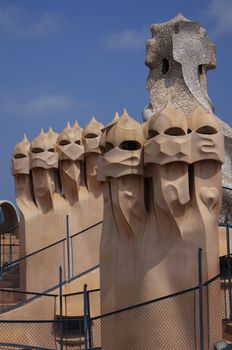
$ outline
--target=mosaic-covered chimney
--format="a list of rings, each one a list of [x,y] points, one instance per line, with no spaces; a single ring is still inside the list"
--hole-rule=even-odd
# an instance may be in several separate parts
[[[213,108],[212,103],[207,92],[207,71],[216,67],[215,46],[208,37],[206,31],[202,28],[198,22],[188,20],[183,15],[178,14],[175,18],[165,23],[159,24],[153,24],[151,27],[152,38],[147,41],[146,58],[146,64],[150,70],[147,82],[147,86],[150,97],[150,103],[144,111],[142,119],[147,120],[151,116],[164,109],[169,101],[176,109],[181,110],[185,115],[189,114],[198,104],[207,111],[212,112]]]

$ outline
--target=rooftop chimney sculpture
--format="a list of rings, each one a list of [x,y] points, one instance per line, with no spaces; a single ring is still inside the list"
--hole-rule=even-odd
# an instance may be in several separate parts
[[[144,112],[144,119],[146,120],[152,115],[164,109],[168,101],[178,110],[182,111],[186,116],[199,105],[209,112],[213,112],[213,107],[207,92],[207,71],[216,67],[215,47],[208,37],[206,31],[201,27],[199,23],[190,21],[179,13],[175,18],[165,23],[151,25],[152,38],[147,41],[146,64],[150,70],[147,82],[147,86],[150,96],[150,103],[148,107]]]
[[[102,184],[96,180],[96,173],[97,161],[100,156],[99,141],[103,125],[92,118],[84,130],[75,122],[72,128],[69,123],[59,135],[50,128],[46,134],[42,129],[40,134],[30,143],[26,137],[15,147],[12,159],[12,172],[15,184],[16,200],[20,213],[20,224],[21,256],[27,255],[56,242],[65,237],[67,233],[66,216],[69,215],[69,234],[72,235],[102,220],[103,211]],[[59,251],[55,254],[45,254],[43,259],[26,262],[21,267],[21,287],[26,290],[43,291],[48,289],[52,283],[57,284],[57,274],[52,270],[62,262],[65,271],[65,253]],[[99,263],[100,225],[90,231],[76,248],[83,251],[82,264],[77,268],[80,273],[91,268]],[[70,264],[70,275],[74,273]],[[41,276],[38,280],[37,275]]]
[[[203,283],[219,274],[218,221],[221,203],[222,167],[224,159],[224,143],[219,121],[213,112],[213,107],[207,92],[207,70],[215,67],[215,48],[202,27],[196,22],[192,22],[179,14],[171,21],[151,26],[152,38],[147,41],[146,65],[150,68],[147,85],[151,101],[143,113],[144,123],[137,122],[124,110],[120,117],[117,112],[112,121],[105,127],[93,117],[83,130],[76,122],[72,127],[69,123],[59,135],[50,130],[46,133],[42,132],[30,144],[26,137],[15,147],[12,162],[12,172],[15,180],[16,198],[21,214],[21,231],[27,253],[63,238],[66,233],[65,216],[70,215],[71,234],[94,224],[103,218],[101,241],[99,228],[81,242],[82,255],[78,261],[85,262],[86,271],[98,263],[100,246],[100,268],[101,312],[108,313],[198,286],[197,253],[200,247],[203,252]],[[125,349],[142,350],[151,348],[150,339],[155,339],[158,350],[161,338],[166,340],[166,349],[172,349],[173,339],[165,335],[165,326],[160,325],[158,313],[138,310],[135,317],[117,315],[111,319],[102,319],[101,328],[102,350],[121,350]],[[168,321],[176,323],[182,337],[189,340],[185,348],[194,349],[199,348],[185,320],[191,311],[188,299],[173,300],[174,311]],[[26,289],[34,289],[29,285],[40,285],[32,266],[27,266]],[[46,260],[37,262],[36,266],[40,271],[45,271],[48,264]],[[220,334],[221,322],[220,315],[215,321],[216,328]],[[219,286],[215,286],[215,294],[220,293]],[[220,314],[220,305],[213,312]],[[103,200],[104,196],[104,214],[102,214]],[[142,326],[138,328],[137,317]],[[205,345],[210,340],[205,337]],[[81,246],[74,246],[73,251]]]
[[[212,105],[207,93],[206,71],[215,66],[215,50],[204,29],[196,22],[192,22],[179,15],[169,22],[151,27],[152,37],[147,44],[146,63],[150,69],[147,86],[150,94],[150,103],[144,112],[145,123],[141,125],[132,119],[125,110],[121,117],[107,126],[104,131],[104,152],[99,164],[99,178],[104,181],[104,222],[101,241],[100,256],[101,291],[102,313],[110,312],[184,290],[198,285],[197,256],[198,247],[203,249],[203,278],[205,282],[219,274],[218,223],[221,200],[221,168],[224,157],[224,144],[219,122],[212,112]],[[123,324],[123,316],[115,320],[115,338],[108,344],[106,335],[109,330],[106,320],[102,328],[102,348],[114,350],[126,348],[128,340],[133,338],[133,349],[148,349],[151,334],[146,334],[145,326],[137,329],[131,318],[130,325]],[[155,330],[159,329],[159,320],[155,313],[142,313],[138,315],[141,324],[152,324]],[[185,322],[185,306],[182,301],[171,322],[176,322],[181,319]],[[160,333],[156,333],[157,345],[165,331],[164,327]],[[189,330],[186,325],[186,333],[181,335],[188,339]],[[172,348],[172,340],[170,336],[168,348]],[[117,331],[126,327],[127,331]],[[193,344],[188,347],[194,348]]]

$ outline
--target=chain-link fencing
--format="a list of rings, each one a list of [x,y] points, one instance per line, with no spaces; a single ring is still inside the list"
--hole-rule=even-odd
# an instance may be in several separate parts
[[[227,311],[225,307],[225,300],[227,302],[229,296],[226,289],[221,288],[221,278],[219,277],[214,279],[205,285],[207,304],[207,312],[208,334],[208,349],[213,349],[215,343],[221,341],[222,337],[222,320],[227,317]],[[220,320],[220,325],[218,320]],[[221,327],[218,326],[221,325]]]
[[[222,321],[226,316],[225,299],[228,305],[228,291],[220,288],[220,275],[203,285],[204,328],[200,331],[199,296],[199,287],[186,291],[121,310],[107,314],[90,318],[89,322],[91,327],[88,338],[93,348],[101,347],[103,349],[117,350],[116,349],[138,350],[142,348],[149,350],[157,349],[162,350],[170,349],[175,350],[196,350],[200,349],[200,332],[204,331],[204,349],[213,350],[215,342],[222,340]]]
[[[12,307],[10,311],[0,314],[0,342],[1,346],[17,346],[22,348],[27,347],[33,347],[37,349],[57,349],[56,323],[55,319],[56,311],[56,295],[52,295],[11,291],[11,297],[16,299],[16,295],[21,301],[20,306]],[[2,295],[5,293],[2,290]],[[10,294],[10,291],[6,292]]]
[[[143,348],[150,350],[158,349],[163,350],[169,349],[176,350],[200,350],[200,332],[199,287],[130,307],[125,309],[102,315],[100,311],[100,290],[87,290],[83,292],[68,294],[61,296],[42,294],[26,294],[21,296],[23,305],[0,315],[0,346],[7,343],[7,347],[18,345],[25,347],[40,349],[84,349],[123,350],[139,350]],[[229,316],[229,295],[227,287],[223,289],[223,280],[218,275],[215,278],[203,285],[204,327],[204,350],[213,350],[215,342],[222,340],[222,320]],[[61,300],[61,306],[58,305]]]
[[[105,349],[128,349],[138,350],[142,348],[163,350],[164,349],[196,349],[196,331],[195,308],[195,290],[192,291],[146,303],[127,309],[91,319],[91,332],[93,348],[102,346]]]

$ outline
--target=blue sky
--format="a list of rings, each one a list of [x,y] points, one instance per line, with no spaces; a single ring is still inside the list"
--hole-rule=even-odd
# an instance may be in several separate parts
[[[10,160],[13,147],[22,138],[24,131],[31,140],[39,133],[41,126],[46,130],[50,125],[57,131],[62,130],[68,120],[73,123],[76,118],[83,127],[94,113],[103,124],[111,120],[115,111],[121,112],[125,106],[133,117],[140,120],[142,110],[148,102],[148,96],[145,88],[148,71],[144,64],[145,54],[145,42],[150,36],[150,24],[167,21],[180,12],[190,19],[199,21],[206,28],[211,39],[217,44],[217,69],[209,72],[209,94],[215,106],[217,115],[232,126],[232,119],[230,102],[232,81],[231,69],[232,53],[231,41],[232,37],[232,0],[197,0],[193,1],[179,0],[113,0],[14,0],[0,0],[0,116],[1,123],[0,152],[0,199],[14,200],[14,186],[10,171]]]

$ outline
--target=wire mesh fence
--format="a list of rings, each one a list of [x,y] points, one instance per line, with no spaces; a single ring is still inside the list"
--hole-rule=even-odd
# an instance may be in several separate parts
[[[199,287],[161,298],[103,315],[100,312],[100,290],[91,290],[84,292],[63,295],[62,314],[58,306],[60,297],[53,295],[40,295],[34,294],[22,295],[24,305],[0,315],[0,345],[5,344],[9,347],[16,344],[25,347],[40,349],[86,349],[120,350],[124,349],[133,350],[144,348],[151,350],[157,349],[162,350],[170,349],[177,350],[198,350],[200,333],[199,320]],[[222,340],[222,320],[228,316],[229,295],[227,288],[222,288],[222,279],[218,276],[203,285],[204,315],[204,350],[213,350],[215,342]]]
[[[87,339],[88,349],[94,349],[102,347],[104,349],[131,349],[135,350],[144,347],[147,349],[165,349],[169,348],[176,349],[199,349],[199,338],[200,334],[199,319],[199,286],[190,290],[186,291],[162,298],[104,315],[100,315],[100,290],[88,291],[87,295],[89,307]],[[203,285],[204,323],[204,349],[213,350],[215,342],[222,340],[222,321],[228,316],[229,298],[228,288],[223,287],[223,280],[217,275],[216,277]],[[84,296],[79,293],[65,296],[66,300],[66,315],[84,315]],[[74,305],[78,301],[79,306]]]
[[[57,295],[53,294],[47,294],[19,291],[4,290],[0,290],[2,300],[5,300],[7,304],[6,305],[12,301],[11,307],[7,308],[6,312],[0,313],[0,321],[5,320],[11,321],[12,319],[17,320],[23,319],[24,320],[53,320],[56,312],[56,301]],[[14,303],[15,299],[20,300],[20,304]],[[4,303],[2,306],[4,307]]]
[[[18,321],[9,323],[5,321],[0,323],[1,329],[1,345],[10,346],[17,345],[21,348],[24,348],[25,346],[30,347],[37,349],[57,349],[55,332],[54,321],[48,322],[50,321],[22,321]]]
[[[162,298],[119,311],[95,317],[91,317],[90,322],[91,326],[91,330],[88,336],[93,348],[100,347],[113,350],[119,349],[138,350],[142,348],[165,350],[169,348],[175,350],[200,349],[199,302],[199,286],[189,291],[178,293],[175,295]],[[221,278],[217,276],[203,286],[204,324],[204,349],[213,350],[215,343],[222,340],[222,322],[228,313],[229,297],[228,290],[221,288],[220,284]]]
[[[74,293],[66,294],[63,296],[64,300],[64,315],[68,317],[69,316],[71,317],[77,315],[83,315],[84,317],[84,292],[77,292],[79,293]],[[89,313],[89,317],[95,317],[100,316],[101,312],[100,307],[100,289],[96,289],[92,290],[87,290],[88,305]]]
[[[221,278],[217,278],[205,285],[207,300],[207,310],[208,332],[208,349],[213,349],[215,343],[220,341],[222,339],[222,320],[227,316],[227,311],[225,308],[225,300],[229,300],[228,299],[229,294],[223,294],[226,293],[226,289],[221,289]],[[221,322],[221,327],[219,327],[219,319]]]
[[[0,346],[28,348],[41,349],[89,349],[117,350],[128,349],[135,350],[143,348],[149,349],[200,350],[200,335],[202,331],[200,327],[199,296],[199,285],[198,287],[172,295],[114,312],[109,314],[101,315],[100,296],[100,290],[94,290],[70,294],[62,295],[63,304],[61,308],[57,307],[59,303],[56,295],[21,292],[17,292],[10,290],[0,290],[1,313],[0,318]],[[39,286],[42,278],[48,280],[49,286],[54,285],[58,286],[57,270],[58,266],[62,266],[62,280],[67,281],[68,274],[72,278],[76,278],[93,267],[95,263],[98,264],[99,259],[97,247],[100,239],[100,223],[91,227],[69,238],[69,237],[30,255],[20,260],[20,267],[30,269],[30,265],[37,266],[38,271],[33,270],[35,278],[33,284]],[[215,342],[222,340],[222,320],[230,319],[232,314],[230,281],[228,277],[228,266],[226,265],[227,274],[217,277],[203,285],[204,327],[204,350],[213,350]],[[52,279],[47,278],[46,273],[51,277],[51,269],[48,273],[48,264],[50,269],[55,268]],[[87,252],[83,258],[83,251]]]
[[[0,342],[1,346],[19,346],[23,348],[26,346],[38,349],[56,349],[55,323],[56,305],[56,295],[51,295],[13,291],[1,291],[3,296],[6,292],[11,294],[6,297],[16,298],[20,298],[20,306],[11,307],[11,310],[0,315]]]
[[[103,347],[103,349],[130,349],[137,350],[142,348],[151,349],[196,349],[196,336],[195,303],[195,290],[192,291],[144,304],[131,308],[103,316],[97,317],[91,319],[92,331],[92,339],[93,347]]]
[[[96,289],[88,292],[88,298],[89,306],[90,316],[91,318],[96,317],[100,315],[101,315],[101,311],[100,296],[100,289]]]
[[[67,317],[71,317],[76,315],[81,316],[85,315],[84,314],[84,301],[83,292],[79,292],[81,293],[76,293],[64,295],[64,315]]]

